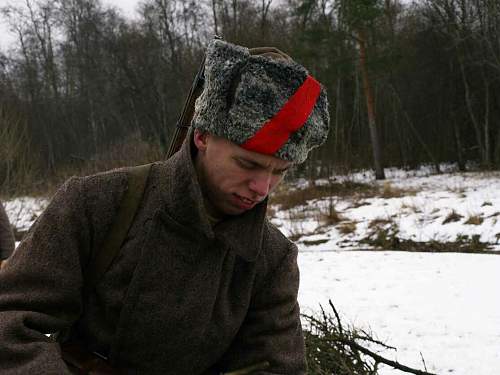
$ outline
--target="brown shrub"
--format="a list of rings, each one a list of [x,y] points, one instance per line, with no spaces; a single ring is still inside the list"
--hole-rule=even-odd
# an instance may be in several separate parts
[[[142,140],[138,134],[134,134],[125,140],[116,143],[106,148],[101,150],[93,157],[87,160],[78,158],[74,156],[64,166],[60,167],[55,175],[44,183],[43,189],[46,194],[52,195],[62,183],[70,177],[76,175],[82,176],[89,175],[104,171],[127,166],[131,166],[145,164],[164,159],[164,156],[158,144],[152,144]]]
[[[322,199],[333,196],[354,199],[353,207],[357,207],[370,204],[365,202],[360,202],[360,199],[380,196],[384,198],[397,198],[416,194],[416,190],[410,189],[401,189],[392,187],[390,183],[385,183],[382,187],[372,184],[349,181],[339,182],[331,181],[327,184],[323,185],[311,185],[302,189],[292,189],[288,184],[283,184],[270,195],[270,204],[279,205],[281,209],[286,210],[300,205],[304,205],[309,201],[317,199]]]
[[[356,229],[356,224],[357,223],[353,222],[348,221],[350,222],[341,223],[337,228],[339,232],[343,235],[346,235],[354,233]]]
[[[484,219],[482,216],[478,215],[471,215],[465,222],[465,224],[472,225],[479,225],[483,223]]]
[[[304,205],[308,201],[316,199],[321,199],[334,196],[341,197],[366,196],[377,196],[378,188],[372,185],[348,181],[344,182],[332,182],[327,185],[315,185],[309,186],[303,189],[292,189],[284,183],[270,195],[270,204],[279,205],[281,209],[286,210],[300,205]]]
[[[338,211],[334,208],[333,204],[332,206],[330,206],[328,210],[324,212],[320,212],[320,221],[325,225],[332,225],[337,224],[345,219],[344,218],[340,213],[339,215]]]
[[[381,190],[380,196],[383,198],[399,198],[405,196],[414,195],[416,194],[416,190],[408,189],[402,189],[393,187],[390,182],[385,182],[382,187],[382,192]]]
[[[401,209],[407,209],[413,212],[414,213],[420,213],[423,211],[414,203],[409,203],[403,202],[401,206]]]
[[[376,218],[376,219],[371,220],[369,224],[368,225],[369,228],[377,228],[388,225],[393,224],[393,220],[389,219],[380,218]]]
[[[443,220],[442,224],[448,224],[448,223],[460,221],[463,217],[463,216],[457,213],[453,210],[446,216],[447,217]]]

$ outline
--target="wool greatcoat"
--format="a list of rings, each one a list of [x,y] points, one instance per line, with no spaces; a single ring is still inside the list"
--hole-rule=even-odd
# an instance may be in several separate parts
[[[69,374],[61,358],[59,345],[45,335],[72,327],[72,334],[84,339],[89,347],[109,357],[111,363],[128,374],[179,375],[212,374],[248,366],[266,360],[272,364],[270,368],[257,374],[305,374],[304,346],[297,300],[299,278],[296,247],[265,219],[265,202],[239,216],[232,217],[212,227],[207,217],[191,154],[192,142],[185,142],[181,151],[165,162],[157,162],[152,167],[142,201],[119,254],[94,290],[84,294],[83,278],[93,252],[99,250],[114,218],[127,185],[126,173],[121,169],[88,177],[70,179],[59,190],[0,274],[0,374]]]

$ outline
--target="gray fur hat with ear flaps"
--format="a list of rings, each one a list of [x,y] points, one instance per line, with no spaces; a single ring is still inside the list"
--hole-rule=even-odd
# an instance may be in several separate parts
[[[220,40],[214,39],[208,46],[205,63],[205,85],[202,93],[196,102],[192,125],[193,127],[227,139],[237,144],[241,145],[254,136],[257,131],[276,114],[305,81],[309,74],[304,67],[288,58],[278,59],[261,54],[253,55],[250,49]],[[327,137],[329,126],[328,104],[326,91],[323,86],[311,112],[303,126],[291,134],[287,141],[273,156],[296,163],[302,163],[310,150],[324,143]]]

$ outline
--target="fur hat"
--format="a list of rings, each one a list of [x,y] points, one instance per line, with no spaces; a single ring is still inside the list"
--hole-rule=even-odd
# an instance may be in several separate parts
[[[276,58],[276,53],[263,53],[258,49],[252,50],[220,40],[214,39],[208,46],[205,64],[205,85],[202,93],[196,101],[192,127],[223,137],[249,150],[276,156],[284,160],[300,163],[304,161],[311,149],[324,143],[328,134],[329,122],[328,103],[325,89],[310,75],[305,68],[282,53],[282,58]]]

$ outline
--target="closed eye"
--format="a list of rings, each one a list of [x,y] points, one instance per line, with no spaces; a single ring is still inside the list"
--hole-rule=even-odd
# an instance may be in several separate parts
[[[248,160],[239,158],[236,158],[236,161],[239,166],[245,169],[255,169],[261,166],[258,165],[258,164]]]
[[[246,159],[237,157],[235,159],[238,165],[242,168],[248,170],[267,169],[267,167],[251,160]],[[284,175],[289,168],[290,167],[285,167],[287,168],[283,168],[273,169],[272,174],[275,175],[280,176]]]

